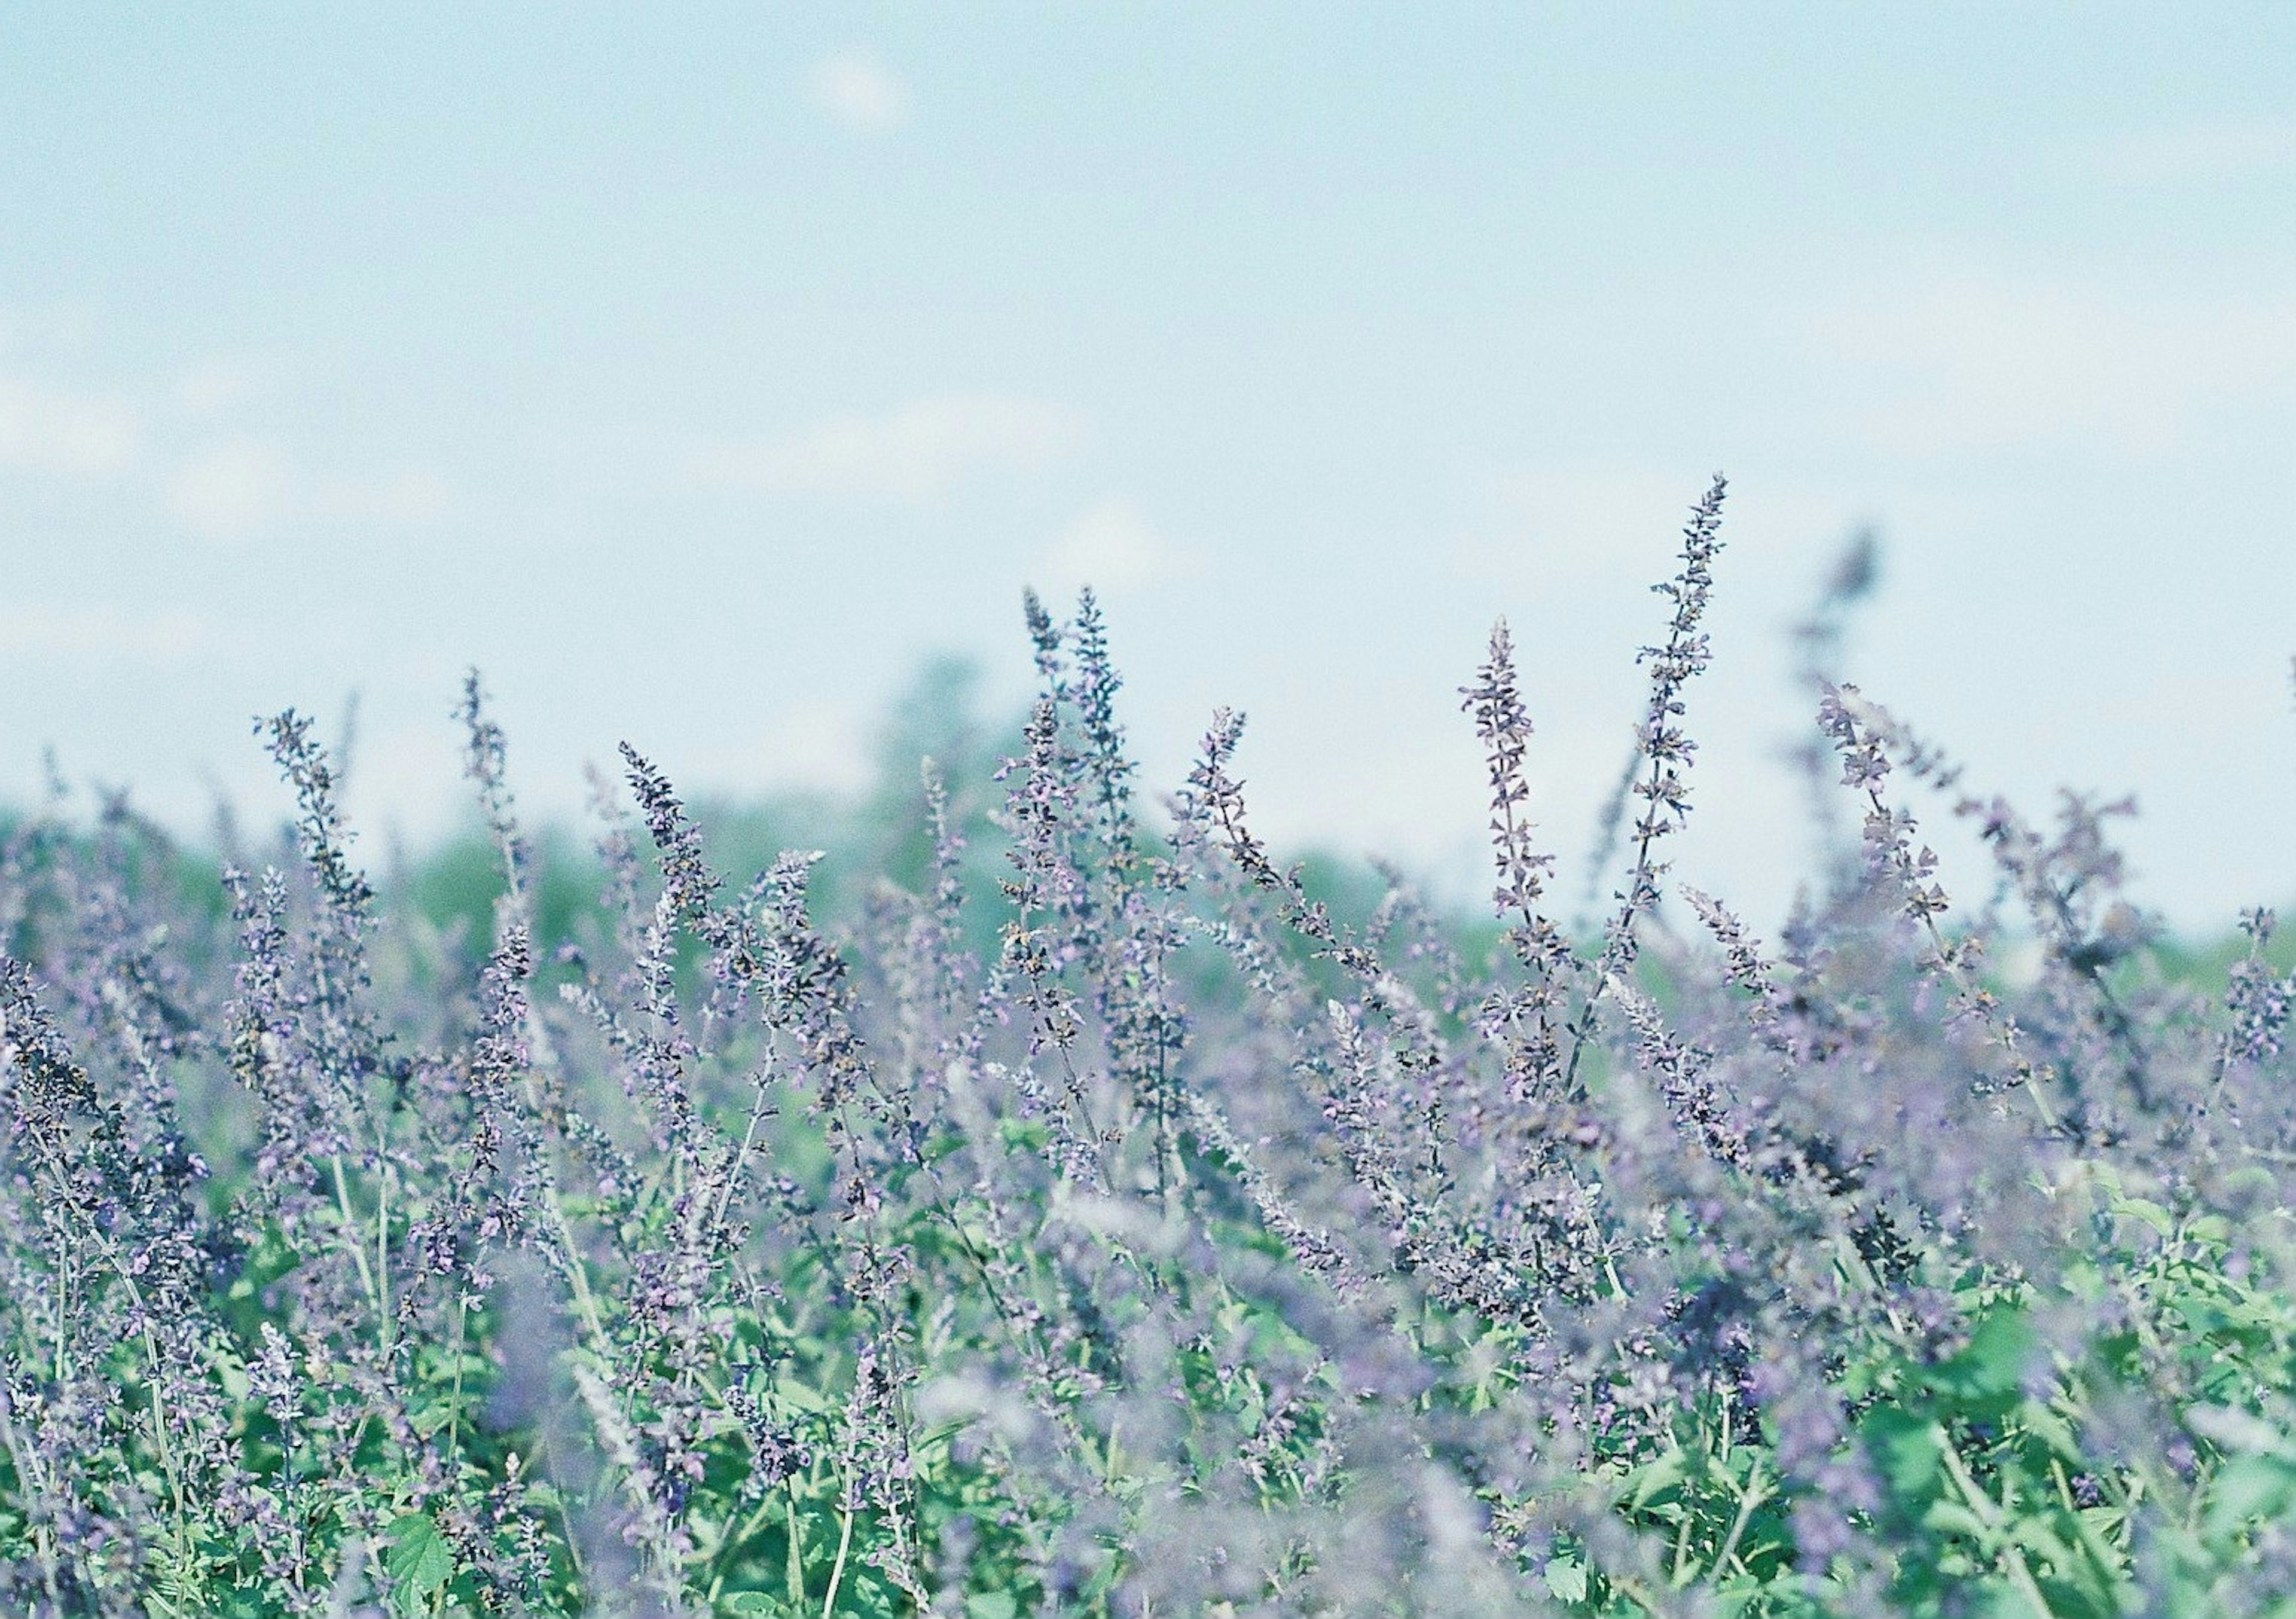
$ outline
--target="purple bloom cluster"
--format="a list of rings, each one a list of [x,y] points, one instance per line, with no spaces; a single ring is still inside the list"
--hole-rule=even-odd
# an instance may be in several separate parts
[[[1538,744],[1504,623],[1462,705],[1488,759],[1496,928],[1443,915],[1396,871],[1368,913],[1338,904],[1252,832],[1235,714],[1217,714],[1184,785],[1160,806],[1141,797],[1101,607],[1025,608],[1041,691],[994,782],[951,782],[928,760],[915,808],[922,876],[824,917],[807,850],[734,881],[668,776],[627,745],[622,783],[597,783],[596,904],[553,921],[537,897],[564,848],[521,831],[505,744],[474,675],[457,714],[496,869],[489,926],[459,935],[382,903],[355,860],[334,760],[291,711],[260,726],[295,805],[275,846],[227,842],[219,882],[116,799],[81,823],[60,802],[12,825],[0,871],[0,1608],[30,1615],[407,1614],[1945,1613],[2030,1599],[2042,1611],[2261,1611],[2296,1560],[2289,1176],[2296,1146],[2287,1027],[2296,989],[2259,910],[2219,994],[2195,987],[2125,891],[2107,805],[2068,795],[2053,831],[1964,788],[1957,767],[1835,673],[1840,612],[1871,584],[1871,549],[1852,552],[1800,638],[1832,815],[1854,816],[1775,943],[1670,874],[1662,851],[1691,826],[1691,690],[1706,666],[1724,482],[1693,508],[1620,806],[1627,870],[1599,929],[1550,915],[1556,866],[1530,819]],[[1990,900],[1957,910],[1907,793],[1975,825],[1994,863]]]

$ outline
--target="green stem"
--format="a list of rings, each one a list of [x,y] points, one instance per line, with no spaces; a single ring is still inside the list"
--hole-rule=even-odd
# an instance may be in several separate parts
[[[793,1476],[787,1481],[785,1500],[788,1531],[785,1572],[788,1598],[793,1608],[802,1607],[805,1596],[802,1555],[803,1533],[798,1513],[796,1480]]]
[[[1999,1532],[2004,1509],[1977,1484],[1942,1425],[1933,1425],[1931,1437],[1939,1449],[1948,1473],[1974,1515],[1991,1531]],[[2039,1619],[2056,1619],[2019,1548],[2010,1543],[2003,1548],[2012,1582],[2031,1605]]]
[[[704,1599],[713,1605],[721,1592],[726,1576],[730,1570],[728,1566],[739,1548],[761,1528],[767,1515],[773,1510],[775,1503],[769,1495],[737,1528],[730,1529],[709,1566],[710,1576]]]
[[[386,1161],[381,1166],[378,1176],[378,1203],[376,1237],[376,1262],[379,1350],[387,1363],[393,1340],[391,1312],[389,1290],[389,1239],[390,1221],[388,1206],[390,1180],[390,1164]]]
[[[1761,1460],[1758,1453],[1750,1472],[1747,1486],[1741,1499],[1737,1513],[1726,1539],[1712,1565],[1711,1577],[1718,1582],[1735,1555],[1754,1511],[1771,1496],[1771,1492],[1760,1481]]]
[[[449,1453],[447,1469],[450,1484],[455,1478],[459,1459],[459,1435],[464,1357],[463,1347],[467,1300],[458,1294],[451,1351],[454,1357],[453,1394],[449,1409]]]
[[[55,1500],[52,1489],[33,1455],[21,1442],[9,1402],[0,1399],[0,1443],[4,1443],[19,1484],[30,1486],[31,1500]],[[57,1566],[57,1545],[53,1524],[43,1516],[28,1510],[25,1516],[31,1533],[45,1590],[53,1611],[62,1612],[62,1598]]]
[[[345,1228],[354,1228],[357,1223],[351,1209],[340,1154],[333,1154],[330,1158],[340,1216]],[[365,1291],[371,1302],[376,1299],[375,1283],[364,1247],[359,1242],[353,1242],[348,1247]]]
[[[824,1619],[831,1619],[847,1560],[852,1529],[854,1514],[850,1505],[840,1505],[841,1525],[839,1546],[832,1566],[822,1612]]]

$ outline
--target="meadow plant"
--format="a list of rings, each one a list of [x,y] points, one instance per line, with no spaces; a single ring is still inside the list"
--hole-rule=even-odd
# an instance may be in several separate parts
[[[1556,921],[1556,862],[1530,818],[1538,740],[1505,623],[1461,699],[1487,759],[1495,930],[1449,918],[1395,871],[1370,916],[1349,921],[1250,830],[1240,715],[1218,713],[1176,793],[1143,805],[1104,617],[1087,591],[1067,620],[1025,601],[1040,694],[995,780],[951,781],[926,760],[915,805],[922,876],[820,915],[808,850],[735,881],[668,778],[633,747],[595,787],[598,903],[554,931],[537,910],[550,854],[521,830],[506,745],[474,674],[460,704],[469,777],[498,865],[488,928],[455,933],[383,904],[357,861],[334,759],[293,711],[258,725],[295,804],[283,837],[209,871],[117,797],[75,822],[64,795],[12,825],[0,861],[0,1608],[26,1615],[2247,1615],[2296,1611],[2296,1110],[2287,1030],[2296,991],[2263,910],[2218,991],[2169,971],[2109,838],[2120,805],[2066,796],[2052,828],[2030,822],[1838,675],[1841,615],[1872,583],[1871,547],[1849,553],[1797,639],[1816,720],[1802,759],[1830,844],[1775,941],[1669,871],[1692,823],[1694,704],[1722,543],[1721,479],[1692,509],[1628,768],[1594,865],[1626,862],[1599,928]],[[1964,909],[1919,829],[1936,812],[1971,822],[1994,861],[1989,899]],[[2029,975],[1994,966],[2004,942],[2038,953]]]

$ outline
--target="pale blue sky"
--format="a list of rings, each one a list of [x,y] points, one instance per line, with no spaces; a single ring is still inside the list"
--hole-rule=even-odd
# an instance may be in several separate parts
[[[1615,767],[1680,515],[1717,467],[1733,478],[1710,675],[1693,697],[1701,792],[1684,870],[1774,916],[1801,846],[1778,755],[1804,717],[1783,675],[1783,629],[1851,526],[1880,527],[1887,578],[1854,643],[1850,675],[2038,812],[2057,782],[2137,795],[2140,890],[2188,925],[2294,897],[2296,519],[2296,6],[797,7],[11,7],[0,40],[0,797],[30,791],[42,748],[195,826],[212,782],[274,803],[247,715],[365,698],[364,814],[420,838],[458,808],[450,707],[462,666],[486,667],[530,805],[575,807],[582,765],[627,736],[697,791],[850,781],[878,707],[930,650],[976,655],[1000,699],[1026,689],[1019,589],[1102,584],[1151,780],[1173,784],[1216,702],[1251,713],[1244,769],[1270,835],[1390,851],[1454,886],[1476,871],[1480,765],[1456,698],[1499,611],[1523,643],[1542,814],[1568,865]]]

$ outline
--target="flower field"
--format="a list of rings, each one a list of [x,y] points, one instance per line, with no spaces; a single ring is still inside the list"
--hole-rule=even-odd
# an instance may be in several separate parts
[[[1854,687],[1813,684],[1812,774],[1845,830],[1775,938],[1669,874],[1693,819],[1695,700],[1723,534],[1720,479],[1693,510],[1652,646],[1637,762],[1616,817],[1617,892],[1595,928],[1556,920],[1557,863],[1527,814],[1538,742],[1503,625],[1461,697],[1488,764],[1493,904],[1463,922],[1395,877],[1361,915],[1332,904],[1252,833],[1236,716],[1216,715],[1185,783],[1152,796],[1128,755],[1108,628],[1088,592],[1065,619],[1028,602],[1040,697],[994,779],[947,781],[927,761],[913,806],[917,861],[825,915],[805,851],[728,871],[675,785],[630,746],[598,791],[593,850],[570,868],[518,820],[510,749],[473,675],[460,715],[495,861],[480,925],[446,926],[369,881],[313,725],[291,711],[261,728],[297,807],[291,831],[186,850],[120,802],[12,823],[0,876],[0,1610],[34,1615],[2221,1615],[2296,1613],[2296,978],[2259,910],[2228,973],[2184,971],[2122,884],[2109,808],[2070,796],[2046,822],[1969,788],[1947,756]],[[1982,831],[1990,890],[1948,895],[1920,828],[1957,816]]]

